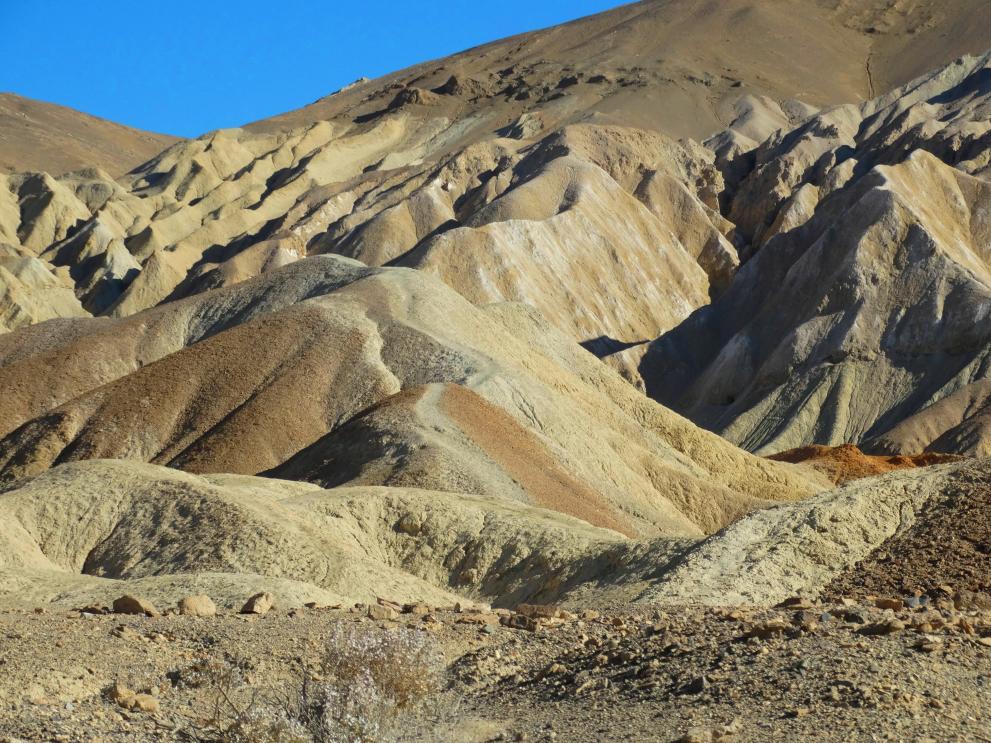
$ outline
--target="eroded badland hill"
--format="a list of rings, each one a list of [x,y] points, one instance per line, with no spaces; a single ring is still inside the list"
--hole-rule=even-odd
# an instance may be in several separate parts
[[[178,142],[11,95],[0,99],[0,740],[489,741],[984,740],[991,725],[986,702],[991,667],[991,262],[991,6],[977,0],[728,0],[649,0],[365,81],[275,118]]]

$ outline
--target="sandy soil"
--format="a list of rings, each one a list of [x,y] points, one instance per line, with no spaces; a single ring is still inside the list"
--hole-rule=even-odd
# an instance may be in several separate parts
[[[298,676],[299,663],[318,656],[334,622],[362,623],[370,632],[387,632],[405,624],[429,634],[442,646],[450,671],[446,699],[460,701],[443,724],[411,729],[409,739],[453,741],[556,740],[756,741],[786,738],[831,741],[924,740],[980,740],[990,721],[984,700],[991,676],[991,619],[987,612],[957,611],[945,602],[898,613],[847,600],[819,605],[797,602],[794,607],[770,610],[677,608],[542,620],[536,632],[499,625],[499,616],[441,611],[376,622],[364,617],[364,609],[277,611],[256,617],[229,615],[209,618],[18,612],[0,615],[0,727],[8,740],[113,741],[178,740],[197,731],[197,720],[207,714],[215,692],[192,682],[203,662],[229,659],[245,669],[249,687],[259,691],[282,687]],[[155,712],[126,711],[108,695],[116,682],[157,698]]]

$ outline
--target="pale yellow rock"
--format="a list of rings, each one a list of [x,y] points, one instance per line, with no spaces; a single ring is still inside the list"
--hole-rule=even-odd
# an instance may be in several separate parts
[[[275,601],[273,595],[267,592],[263,592],[254,595],[249,598],[242,607],[240,611],[241,614],[266,614],[273,606]]]
[[[153,617],[159,616],[161,614],[150,600],[129,595],[124,595],[114,600],[112,607],[114,613],[127,614],[138,614]]]
[[[180,615],[185,615],[207,617],[216,615],[217,611],[217,607],[210,597],[204,594],[199,594],[185,597],[178,602],[178,610]]]

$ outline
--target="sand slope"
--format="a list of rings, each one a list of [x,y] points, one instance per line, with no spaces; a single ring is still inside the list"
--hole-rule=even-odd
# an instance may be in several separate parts
[[[0,171],[43,171],[58,175],[83,168],[100,167],[114,175],[120,175],[141,164],[175,141],[175,137],[138,130],[61,106],[31,99],[10,93],[0,93]]]

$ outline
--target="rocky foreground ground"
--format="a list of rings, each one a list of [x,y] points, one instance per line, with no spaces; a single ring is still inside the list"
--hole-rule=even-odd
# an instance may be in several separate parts
[[[444,653],[445,684],[428,707],[438,714],[406,720],[405,739],[454,741],[545,740],[757,741],[766,740],[986,740],[991,719],[986,702],[991,678],[991,597],[969,592],[953,593],[949,586],[922,596],[853,599],[841,596],[815,603],[797,597],[774,609],[669,607],[665,609],[567,611],[527,604],[513,611],[473,607],[396,606],[385,600],[371,606],[282,610],[276,606],[260,614],[177,615],[174,611],[152,617],[84,607],[86,611],[14,611],[0,615],[0,740],[111,741],[178,740],[228,740],[208,725],[220,691],[202,672],[208,667],[236,667],[243,690],[262,698],[297,682],[304,666],[312,668],[340,625],[358,625],[370,634],[414,632],[428,638]]]

